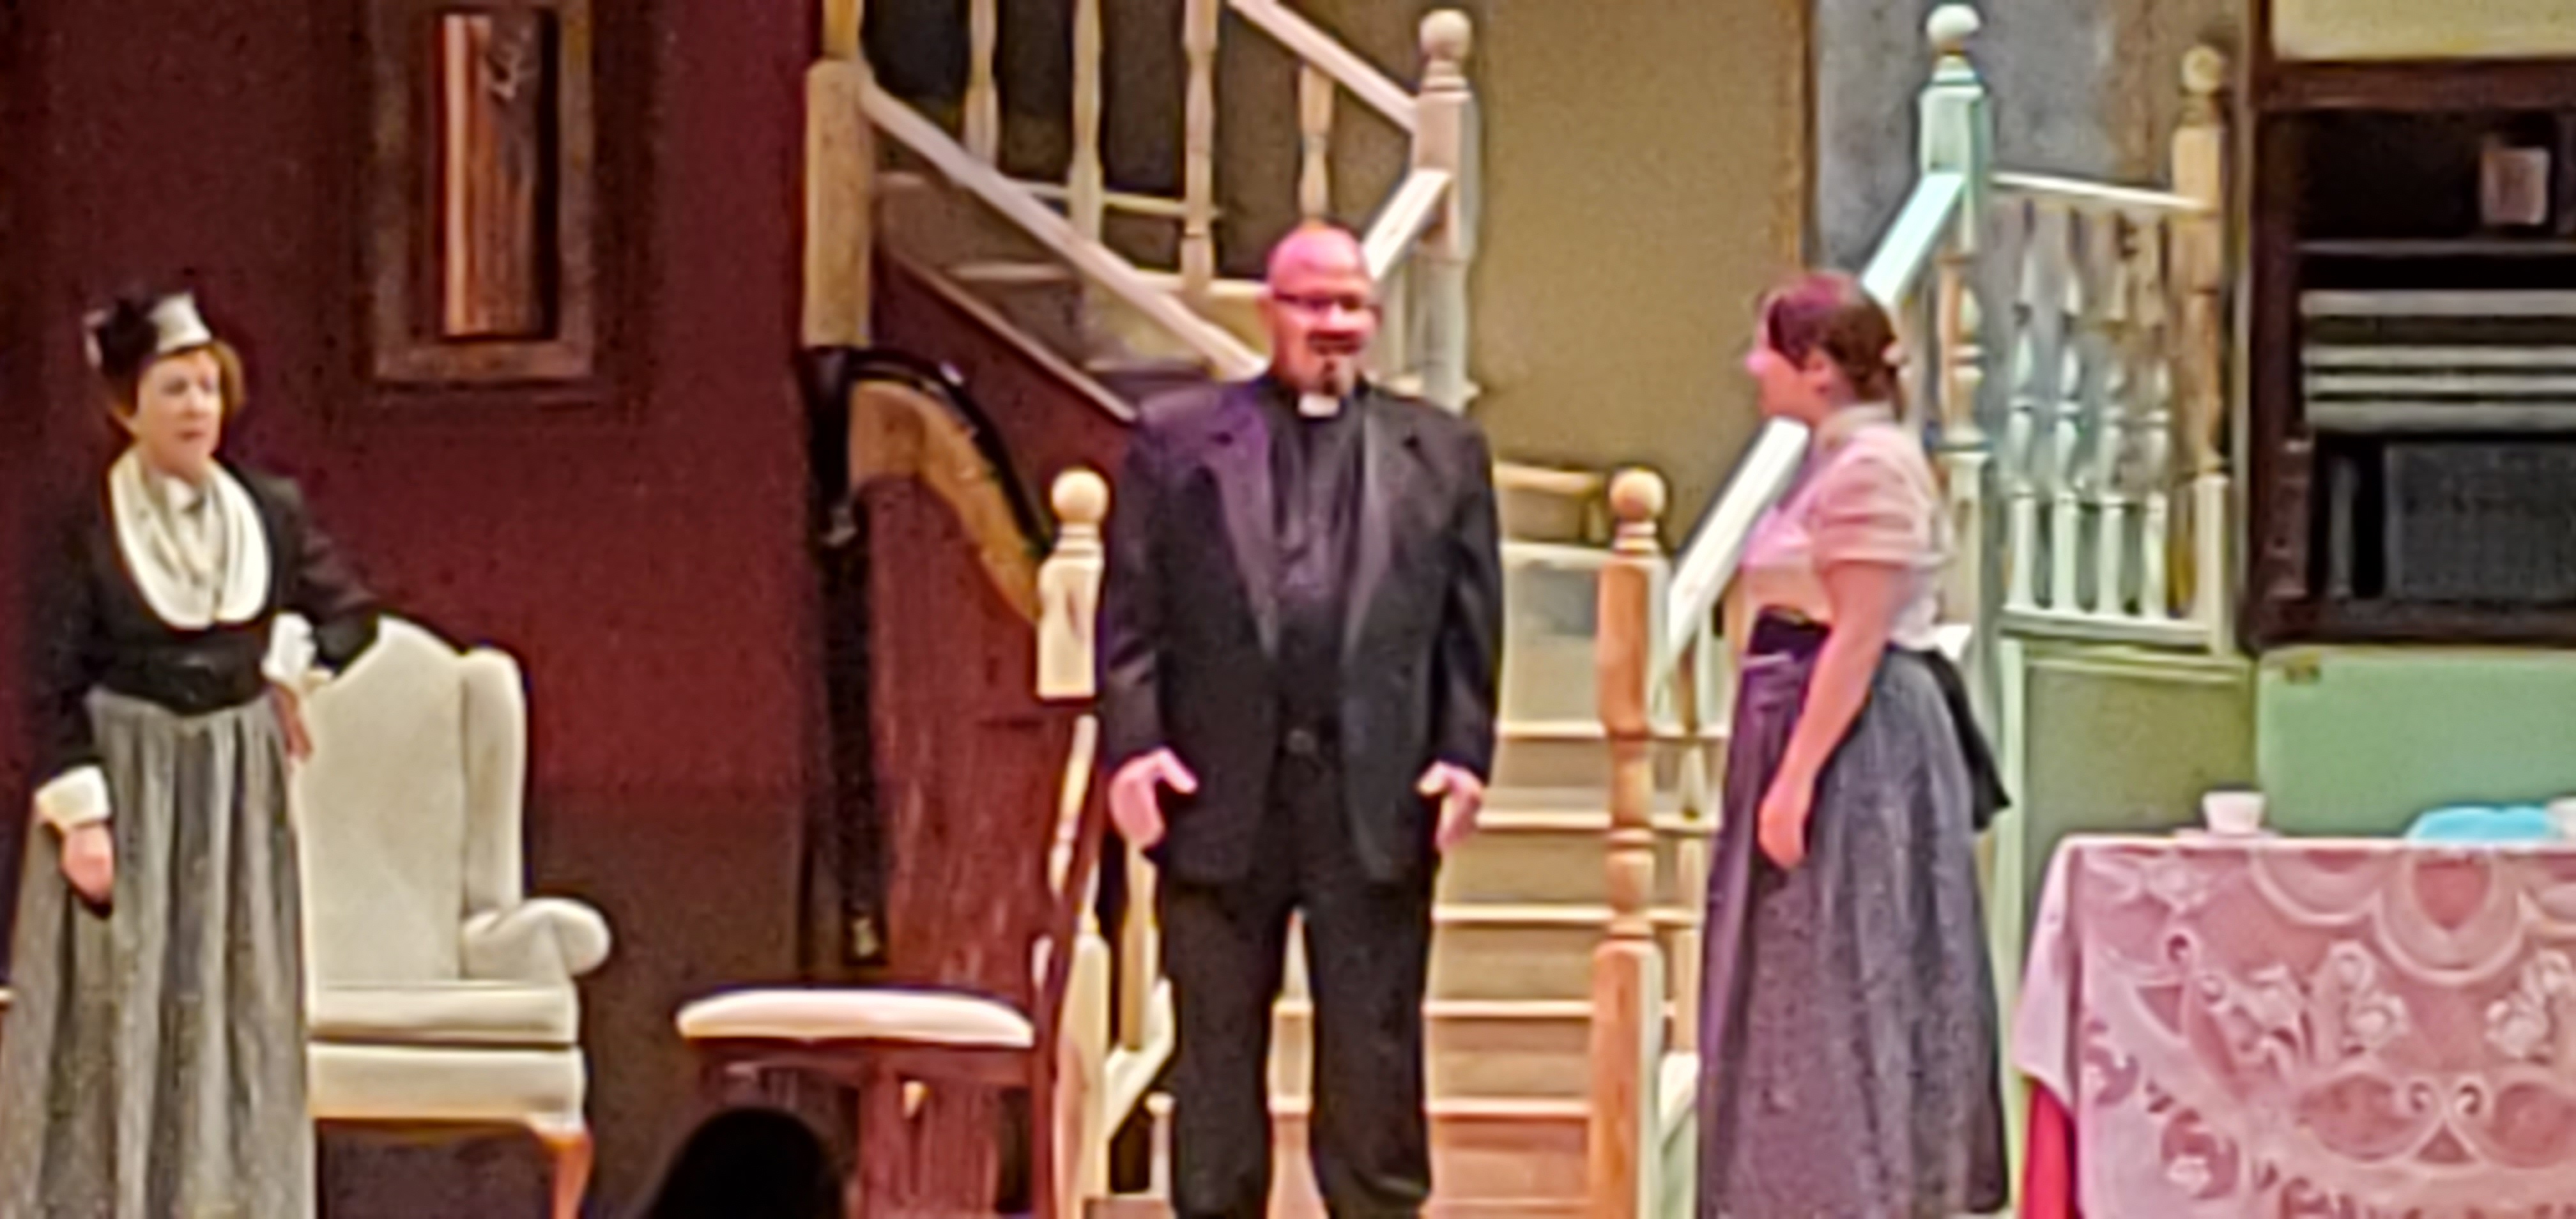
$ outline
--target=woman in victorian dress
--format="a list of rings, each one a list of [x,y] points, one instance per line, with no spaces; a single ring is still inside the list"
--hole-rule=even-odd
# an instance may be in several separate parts
[[[1940,494],[1920,441],[1897,421],[1896,340],[1887,314],[1846,276],[1809,275],[1770,296],[1748,362],[1766,414],[1795,419],[1812,429],[1807,463],[1791,491],[1758,527],[1743,559],[1731,636],[1745,641],[1708,910],[1703,1016],[1699,1214],[1710,1219],[1929,1219],[2001,1208],[2005,1184],[1996,1016],[1974,864],[1974,836],[2003,800],[1957,673],[1935,647],[1936,579],[1951,546]]]
[[[311,621],[322,667],[343,667],[373,642],[376,611],[289,483],[230,466],[215,456],[227,422],[243,403],[239,361],[184,296],[121,302],[89,319],[90,354],[127,445],[38,560],[32,716],[39,733],[34,809],[13,940],[14,1004],[0,1033],[0,1219],[304,1219],[314,1214],[311,1127],[306,1108],[304,995],[296,844],[286,809],[294,700],[264,674],[274,619],[289,610]]]

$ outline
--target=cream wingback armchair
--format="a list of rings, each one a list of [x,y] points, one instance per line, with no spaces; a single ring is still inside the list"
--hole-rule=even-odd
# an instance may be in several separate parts
[[[491,649],[459,650],[410,622],[387,618],[378,643],[344,674],[307,696],[305,714],[315,753],[298,771],[292,791],[302,843],[310,1022],[311,1109],[318,1120],[380,1123],[432,1130],[519,1126],[541,1138],[554,1160],[554,1213],[560,1219],[577,1215],[592,1160],[575,981],[600,966],[610,950],[609,928],[597,910],[569,900],[526,897],[523,890],[522,803],[527,748],[525,699],[520,669],[508,655]]]

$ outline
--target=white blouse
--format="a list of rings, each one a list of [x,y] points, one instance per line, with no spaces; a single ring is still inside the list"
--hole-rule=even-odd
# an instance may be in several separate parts
[[[1815,429],[1804,470],[1787,496],[1758,522],[1739,567],[1743,593],[1754,610],[1778,609],[1820,625],[1829,625],[1833,615],[1820,572],[1838,563],[1863,562],[1904,568],[1911,585],[1893,626],[1891,641],[1899,647],[1930,651],[1937,646],[1938,577],[1949,559],[1951,540],[1939,487],[1920,442],[1882,405],[1860,405],[1839,410]]]

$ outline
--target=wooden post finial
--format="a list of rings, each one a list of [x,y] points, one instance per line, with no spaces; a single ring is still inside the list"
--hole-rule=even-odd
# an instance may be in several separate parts
[[[1925,27],[1927,38],[1938,56],[1945,60],[1964,56],[1968,44],[1982,28],[1982,18],[1972,6],[1962,3],[1944,4],[1934,10],[1927,19]]]
[[[1427,63],[1461,71],[1472,51],[1473,21],[1462,10],[1442,9],[1430,13],[1423,18],[1419,30],[1421,51]]]
[[[1051,505],[1065,530],[1084,529],[1096,533],[1104,520],[1108,509],[1110,492],[1107,481],[1098,473],[1084,467],[1067,471],[1057,478],[1051,489]]]
[[[1608,498],[1615,519],[1622,525],[1651,524],[1663,515],[1669,494],[1665,480],[1654,471],[1642,468],[1631,468],[1620,472],[1611,481]]]
[[[2185,54],[2182,63],[2182,81],[2186,94],[2195,98],[2210,98],[2222,90],[2226,83],[2229,65],[2226,55],[2215,46],[2204,43],[2195,46]]]

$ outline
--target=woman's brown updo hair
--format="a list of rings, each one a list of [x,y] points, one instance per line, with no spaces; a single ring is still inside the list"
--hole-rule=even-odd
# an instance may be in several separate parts
[[[210,354],[218,367],[218,386],[227,422],[239,414],[245,400],[243,368],[237,350],[220,339],[172,352],[158,352],[159,331],[150,313],[160,298],[147,292],[122,295],[93,318],[88,335],[92,356],[102,382],[107,407],[117,419],[129,418],[137,407],[143,375],[156,363],[202,350]]]
[[[1762,309],[1762,339],[1772,350],[1799,364],[1818,352],[1844,376],[1857,400],[1902,406],[1902,390],[1898,375],[1901,354],[1891,317],[1852,277],[1841,273],[1819,272],[1802,275],[1766,296]]]

